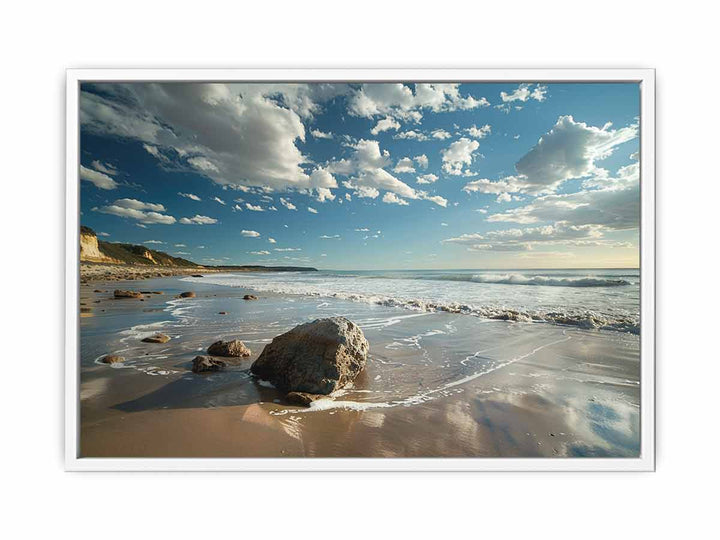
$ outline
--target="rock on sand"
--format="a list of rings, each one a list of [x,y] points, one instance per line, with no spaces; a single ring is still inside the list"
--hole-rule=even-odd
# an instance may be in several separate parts
[[[142,342],[149,343],[165,343],[169,341],[170,341],[170,337],[164,334],[160,333],[142,339]]]
[[[193,360],[192,372],[196,373],[209,372],[214,372],[222,370],[226,367],[226,363],[223,361],[215,359],[209,356],[196,356]]]
[[[242,298],[245,300],[256,300],[258,299],[257,296],[251,294],[247,294]]]
[[[366,363],[369,345],[361,329],[354,323],[343,317],[320,319],[296,327],[290,331],[275,338],[264,349],[260,356],[251,366],[251,372],[261,379],[268,380],[277,388],[286,392],[302,392],[312,394],[329,394],[353,381],[364,368]]]
[[[207,350],[208,355],[227,357],[247,357],[251,355],[251,351],[245,345],[241,340],[224,341],[220,340],[212,344]]]
[[[196,296],[195,292],[190,291],[188,292],[184,292],[179,295],[182,298],[193,298]]]
[[[103,358],[102,358],[101,362],[105,363],[106,364],[110,364],[121,363],[125,361],[125,358],[121,356],[115,355],[108,355]]]

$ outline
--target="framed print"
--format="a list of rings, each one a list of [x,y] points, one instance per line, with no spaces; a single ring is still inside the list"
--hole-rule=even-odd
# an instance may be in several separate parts
[[[66,467],[71,470],[545,470],[654,470],[654,71],[645,69],[595,70],[372,69],[366,70],[69,70],[67,76]]]

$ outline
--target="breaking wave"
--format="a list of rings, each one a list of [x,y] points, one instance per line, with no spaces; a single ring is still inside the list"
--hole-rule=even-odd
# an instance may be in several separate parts
[[[527,276],[519,274],[507,274],[491,275],[480,274],[471,276],[470,282],[514,285],[552,286],[561,287],[613,287],[631,285],[632,283],[624,279],[612,279],[588,276],[586,277],[567,277],[563,278],[538,275],[532,276]]]

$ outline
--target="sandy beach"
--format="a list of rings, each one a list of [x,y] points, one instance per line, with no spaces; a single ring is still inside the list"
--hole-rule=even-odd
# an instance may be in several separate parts
[[[543,323],[490,320],[469,314],[415,310],[335,298],[318,298],[219,285],[179,276],[132,281],[95,281],[81,285],[81,336],[81,455],[87,457],[232,457],[258,456],[319,457],[625,457],[639,454],[639,339],[632,333]],[[249,367],[272,338],[303,322],[339,314],[357,322],[371,345],[367,367],[351,386],[306,408],[285,402],[283,393],[250,375]],[[242,339],[253,353],[219,373],[192,374],[191,361],[217,339]],[[154,291],[140,299],[113,299],[114,288]],[[144,344],[141,339],[160,330],[172,338],[165,344]],[[110,366],[98,362],[107,354],[123,355],[127,362]],[[196,298],[177,298],[182,291],[195,291]],[[241,299],[249,292],[260,297],[255,302]]]

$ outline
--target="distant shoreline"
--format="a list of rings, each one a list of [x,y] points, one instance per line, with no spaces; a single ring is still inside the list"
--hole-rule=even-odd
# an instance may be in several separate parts
[[[182,267],[160,266],[80,262],[80,282],[85,283],[101,281],[113,281],[140,280],[156,278],[230,272],[279,272],[302,271],[317,271],[317,269],[308,267],[280,267],[258,266],[232,266],[210,267]]]

